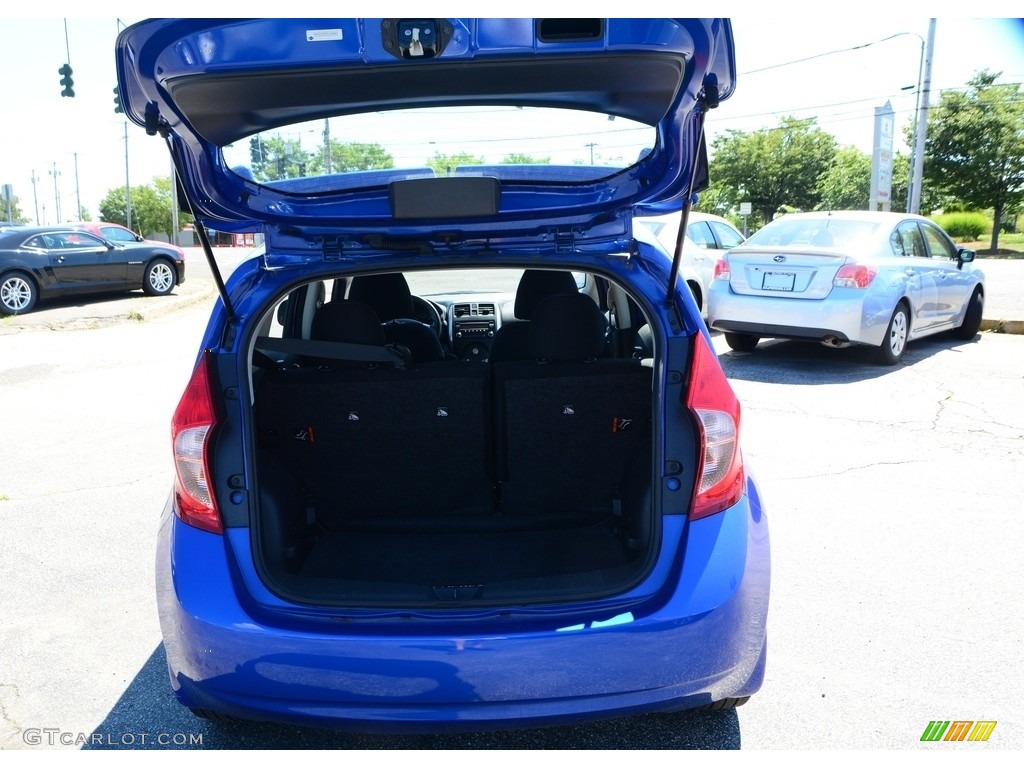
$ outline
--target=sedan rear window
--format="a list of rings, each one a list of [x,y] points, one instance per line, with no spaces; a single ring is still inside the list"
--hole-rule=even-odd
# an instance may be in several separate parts
[[[855,248],[873,241],[880,226],[879,222],[845,220],[832,218],[811,219],[802,218],[789,220],[782,219],[772,222],[751,236],[744,244],[754,246],[788,246],[831,247],[844,249]]]

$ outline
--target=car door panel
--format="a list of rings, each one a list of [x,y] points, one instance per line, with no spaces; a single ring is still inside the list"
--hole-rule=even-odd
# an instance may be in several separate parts
[[[103,241],[88,234],[77,232],[73,233],[55,233],[48,236],[48,258],[54,274],[62,289],[69,292],[103,289],[108,288],[112,290],[124,287],[127,283],[126,263],[122,249],[113,248]]]

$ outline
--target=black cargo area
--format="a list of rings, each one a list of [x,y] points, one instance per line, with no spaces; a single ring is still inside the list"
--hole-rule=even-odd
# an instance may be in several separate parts
[[[446,360],[401,367],[331,361],[259,371],[254,400],[259,506],[255,552],[272,587],[290,598],[324,603],[368,602],[406,604],[472,600],[506,602],[605,594],[625,588],[643,573],[656,538],[650,502],[652,369],[633,358],[491,362]]]

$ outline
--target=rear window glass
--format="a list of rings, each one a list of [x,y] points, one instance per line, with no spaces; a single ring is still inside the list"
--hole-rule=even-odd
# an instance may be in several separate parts
[[[587,183],[612,175],[638,162],[655,145],[656,128],[624,118],[579,110],[504,106],[427,108],[342,116],[302,123],[257,134],[221,148],[225,164],[238,175],[283,192],[307,194],[386,185],[392,180],[449,175],[488,175],[507,181]]]
[[[844,220],[829,218],[819,219],[780,219],[770,223],[747,239],[743,245],[760,246],[796,246],[850,248],[864,245],[874,240],[881,225],[877,222]]]

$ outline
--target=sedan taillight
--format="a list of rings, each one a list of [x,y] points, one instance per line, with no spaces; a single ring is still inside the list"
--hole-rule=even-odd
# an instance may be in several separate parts
[[[696,334],[691,381],[687,398],[687,405],[697,418],[701,441],[698,480],[690,515],[690,519],[697,519],[717,513],[735,504],[742,496],[744,485],[744,473],[739,441],[740,405],[719,364],[716,356],[703,334]]]
[[[855,264],[849,264],[841,267],[838,271],[833,281],[834,287],[861,288],[867,288],[877,274],[877,270],[867,266]]]
[[[175,512],[184,523],[214,533],[223,533],[223,526],[211,488],[208,455],[209,436],[216,424],[216,411],[210,387],[209,354],[204,352],[198,363],[172,418],[172,441],[176,474],[174,486]]]
[[[729,280],[731,276],[730,267],[726,258],[720,258],[715,264],[713,276],[713,279],[718,280]]]

